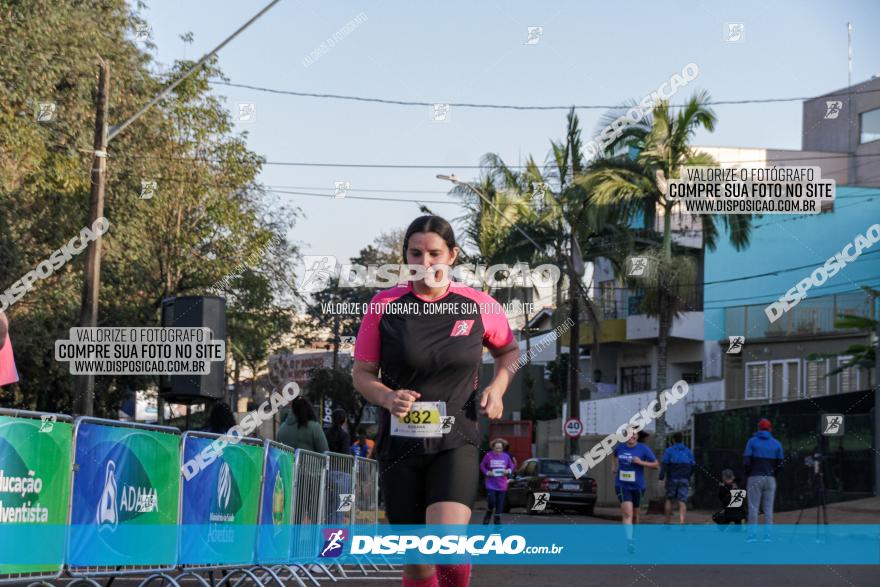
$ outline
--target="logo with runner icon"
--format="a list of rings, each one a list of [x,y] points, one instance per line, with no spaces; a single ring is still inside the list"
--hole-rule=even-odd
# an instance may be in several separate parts
[[[51,433],[54,428],[54,424],[58,421],[56,415],[41,415],[41,421],[39,429],[39,432]]]
[[[342,527],[337,529],[323,529],[324,543],[318,557],[327,558],[332,558],[339,557],[342,553],[344,549],[344,543],[348,536],[348,531]]]
[[[540,492],[536,493],[533,493],[534,500],[531,509],[533,511],[541,511],[545,510],[547,505],[549,502],[549,492]]]
[[[465,336],[469,335],[472,329],[475,320],[457,320],[454,325],[450,336]]]
[[[727,506],[732,508],[735,507],[740,507],[743,505],[746,495],[746,490],[740,489],[734,489],[730,491],[730,501]]]
[[[339,505],[336,512],[348,512],[352,510],[354,498],[354,494],[339,494]]]
[[[844,433],[844,416],[841,414],[823,414],[823,419],[822,434],[825,436],[842,436]]]
[[[742,350],[745,341],[745,337],[740,335],[736,335],[732,336],[729,336],[729,347],[726,352],[728,354],[740,354]]]

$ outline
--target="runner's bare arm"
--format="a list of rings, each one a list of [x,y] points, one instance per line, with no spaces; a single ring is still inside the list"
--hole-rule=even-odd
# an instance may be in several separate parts
[[[656,461],[646,461],[641,459],[637,457],[633,457],[633,464],[642,466],[646,468],[656,469],[660,469],[660,464]]]
[[[355,360],[352,374],[354,387],[370,403],[381,407],[389,411],[396,416],[403,416],[408,413],[413,402],[417,400],[420,395],[417,391],[403,389],[397,390],[392,390],[382,383],[378,376],[379,370],[379,363]]]
[[[486,414],[491,419],[500,419],[503,414],[503,403],[502,399],[513,377],[510,367],[514,365],[519,359],[519,353],[518,344],[514,341],[503,347],[490,351],[495,359],[495,375],[493,379],[485,389],[482,396],[480,404],[482,413]]]

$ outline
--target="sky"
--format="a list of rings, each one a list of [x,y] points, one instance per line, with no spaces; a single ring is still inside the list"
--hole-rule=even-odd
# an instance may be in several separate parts
[[[847,22],[853,22],[853,84],[880,73],[880,3],[874,0],[701,2],[489,1],[414,2],[401,0],[345,1],[283,0],[219,52],[219,65],[230,82],[279,90],[434,103],[476,103],[543,106],[614,105],[647,95],[689,63],[697,64],[700,74],[673,98],[674,103],[704,89],[716,100],[805,98],[847,86]],[[275,94],[242,88],[214,85],[237,120],[240,102],[256,105],[253,121],[236,121],[236,132],[246,132],[248,147],[270,161],[345,164],[336,167],[266,165],[259,179],[270,188],[321,195],[274,194],[267,203],[298,207],[303,215],[288,236],[308,255],[331,255],[346,261],[382,232],[403,227],[420,214],[416,199],[452,221],[464,211],[446,192],[451,185],[434,176],[453,173],[465,180],[476,179],[481,157],[492,151],[514,166],[531,154],[543,163],[551,140],[563,138],[566,111],[451,108],[446,122],[431,121],[431,106],[371,103]],[[270,0],[152,0],[140,13],[150,24],[156,62],[168,64],[179,58],[197,59],[258,12]],[[714,106],[719,121],[713,133],[698,132],[694,144],[795,149],[801,146],[801,102]],[[585,141],[597,132],[602,108],[578,110]],[[728,23],[743,24],[741,40],[726,42]],[[333,198],[337,181],[350,182],[349,198]],[[421,165],[429,168],[362,168],[350,164]],[[537,43],[527,43],[529,27],[544,27]],[[183,43],[180,34],[193,32],[193,43]],[[362,200],[355,197],[391,198],[397,201]]]

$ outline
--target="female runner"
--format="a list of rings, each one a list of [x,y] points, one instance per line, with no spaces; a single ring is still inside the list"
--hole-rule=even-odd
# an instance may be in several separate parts
[[[404,234],[403,255],[406,263],[424,268],[424,276],[376,294],[365,315],[355,343],[354,386],[369,402],[381,407],[376,449],[388,521],[392,524],[469,524],[479,481],[479,444],[478,409],[490,419],[502,418],[503,396],[514,374],[507,368],[516,362],[520,353],[500,304],[487,294],[450,280],[448,270],[455,262],[460,250],[448,221],[431,215],[415,219]],[[461,587],[469,584],[471,565],[417,565],[404,565],[403,587]],[[484,345],[495,358],[495,375],[480,395],[479,370]],[[444,433],[440,424],[444,420],[452,425]],[[445,275],[438,274],[438,266],[445,269]]]

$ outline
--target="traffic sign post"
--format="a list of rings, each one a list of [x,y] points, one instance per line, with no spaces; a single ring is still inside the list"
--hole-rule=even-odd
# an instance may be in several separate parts
[[[583,424],[579,419],[575,418],[570,418],[564,422],[563,431],[566,436],[573,439],[578,437],[582,434],[584,429]]]

